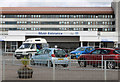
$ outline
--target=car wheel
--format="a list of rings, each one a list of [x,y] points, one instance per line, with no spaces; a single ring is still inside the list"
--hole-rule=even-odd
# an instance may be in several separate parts
[[[31,59],[30,63],[31,65],[35,65],[35,63],[33,59]]]
[[[80,67],[86,67],[86,61],[81,61],[82,60],[86,60],[84,59],[80,59],[80,62],[79,60],[78,63]]]
[[[61,65],[64,67],[68,67],[68,64],[63,64],[65,65]]]
[[[108,61],[107,64],[107,69],[114,69],[115,67],[115,62],[111,61]]]

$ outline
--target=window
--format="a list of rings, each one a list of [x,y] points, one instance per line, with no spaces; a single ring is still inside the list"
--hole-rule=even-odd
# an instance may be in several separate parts
[[[84,31],[88,31],[88,28],[83,28]]]
[[[92,23],[88,22],[88,26],[89,25]]]
[[[98,28],[98,31],[102,31],[103,29],[102,28]]]
[[[111,50],[101,50],[101,54],[108,54],[110,51]]]
[[[92,46],[91,48],[90,46],[89,51],[93,50]]]
[[[45,50],[43,49],[42,49],[38,51],[39,55],[43,55]]]
[[[35,44],[32,44],[31,49],[35,49]]]
[[[112,28],[112,31],[115,31],[115,28]]]
[[[52,50],[46,49],[44,53],[45,54],[49,54],[51,51]]]
[[[86,48],[85,51],[88,52],[89,52],[89,48]]]
[[[101,50],[96,50],[91,53],[93,54],[101,54]]]
[[[64,57],[66,54],[67,53],[63,50],[54,50],[54,53],[56,57]]]
[[[114,50],[113,53],[118,54],[120,54],[120,50]]]
[[[6,21],[5,24],[17,24],[17,21]]]

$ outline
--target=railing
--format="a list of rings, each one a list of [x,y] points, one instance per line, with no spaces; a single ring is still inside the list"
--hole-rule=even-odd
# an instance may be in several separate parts
[[[34,66],[32,63],[30,59],[19,59],[19,60],[14,58],[14,55],[12,59],[4,59],[2,60],[3,64],[3,76],[2,74],[3,78],[1,79],[6,80],[20,80],[22,79],[17,78],[17,74],[16,73],[20,66],[22,66],[21,62],[19,61],[29,61],[29,62],[28,66],[32,68],[33,68],[34,73],[33,74],[33,78],[30,79],[35,80],[118,80],[118,77],[119,73],[118,75],[119,64],[119,60],[104,60],[104,57],[108,57],[106,56],[102,56],[101,59],[103,60],[72,60],[70,56],[70,59],[68,61],[68,67],[64,67],[60,65],[56,66],[56,61],[60,61],[58,60],[53,60],[55,59],[51,60],[54,62],[52,62],[53,66],[51,67],[50,65],[51,59],[46,59],[48,60],[42,59],[35,59],[36,61],[47,62],[46,64],[35,63]],[[108,62],[117,62],[116,65],[117,66],[113,69],[108,69]],[[80,67],[78,63],[79,62],[88,62],[87,65],[87,66]],[[95,66],[93,65],[98,64],[98,66]],[[100,64],[98,63],[101,62]]]

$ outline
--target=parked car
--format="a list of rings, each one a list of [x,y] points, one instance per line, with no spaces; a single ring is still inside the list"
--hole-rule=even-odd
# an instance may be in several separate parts
[[[72,59],[77,58],[82,54],[87,54],[93,51],[94,49],[94,47],[80,47],[75,50],[70,52],[71,53],[71,57]]]
[[[34,64],[38,63],[39,64],[44,64],[48,65],[48,61],[49,59],[49,64],[52,68],[53,64],[53,59],[55,62],[55,64],[60,65],[64,66],[62,67],[67,67],[68,65],[69,59],[66,57],[68,56],[66,52],[64,50],[56,48],[44,48],[46,49],[41,49],[38,54],[37,52],[31,59],[31,63]]]
[[[29,57],[31,57],[35,52],[36,54],[37,50],[39,50],[43,48],[48,48],[49,46],[46,40],[47,39],[41,38],[30,38],[28,39],[24,42],[23,43],[19,48],[15,51],[14,56],[18,59],[24,58],[24,56]]]
[[[86,67],[88,65],[93,65],[95,67],[99,66],[97,65],[102,65],[102,61],[98,61],[101,60],[102,60],[102,56],[103,58],[103,62],[105,60],[109,60],[111,61],[107,61],[106,65],[108,69],[113,69],[117,66],[119,66],[120,68],[120,49],[116,49],[102,48],[98,48],[96,49],[90,53],[89,54],[85,54],[78,57],[79,58],[77,59],[82,61],[78,61],[78,63],[80,66],[81,67]],[[88,61],[85,61],[86,60]],[[95,60],[97,61],[94,61]]]

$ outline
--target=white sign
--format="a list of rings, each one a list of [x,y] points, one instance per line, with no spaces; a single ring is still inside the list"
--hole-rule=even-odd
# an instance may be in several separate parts
[[[80,36],[79,32],[75,31],[70,31],[72,32],[68,31],[70,32],[66,31],[10,31],[9,30],[8,35],[21,35],[28,36],[29,35],[36,36],[34,35],[39,36]]]

